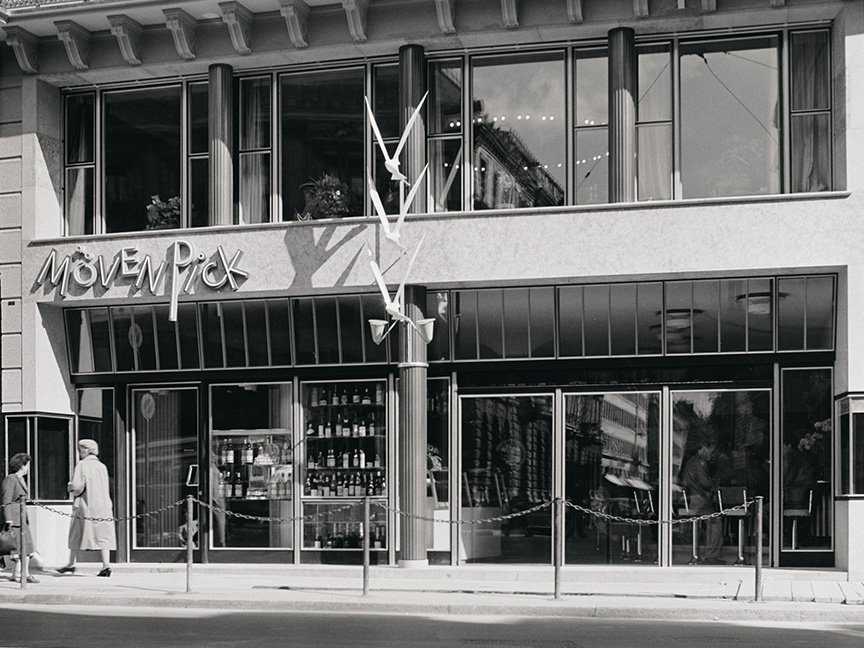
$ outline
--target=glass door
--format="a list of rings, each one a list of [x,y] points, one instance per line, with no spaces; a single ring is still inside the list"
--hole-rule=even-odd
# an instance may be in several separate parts
[[[134,498],[133,514],[155,513],[151,515],[132,520],[133,560],[176,560],[184,557],[187,540],[191,536],[195,549],[199,547],[198,524],[197,518],[187,523],[185,505],[171,506],[191,494],[199,498],[198,417],[198,389],[194,387],[154,387],[150,388],[132,388],[131,393]]]
[[[659,509],[661,396],[659,392],[572,394],[564,396],[564,497],[568,501],[594,511],[635,519],[658,519]],[[569,564],[659,563],[657,525],[646,526],[616,523],[568,508],[565,513],[565,561]]]

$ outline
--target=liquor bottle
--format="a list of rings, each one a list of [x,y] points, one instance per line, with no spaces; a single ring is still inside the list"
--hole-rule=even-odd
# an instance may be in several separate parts
[[[341,465],[343,469],[346,469],[350,467],[350,458],[347,450],[342,453],[341,461]]]
[[[375,496],[375,490],[373,481],[372,476],[366,475],[364,476],[365,482],[365,494],[368,496]]]
[[[355,386],[355,388],[352,394],[351,402],[355,404],[360,402],[360,396],[359,391]]]
[[[380,382],[375,384],[375,400],[376,404],[382,404],[384,396],[382,384]]]
[[[326,463],[328,468],[333,468],[336,464],[335,454],[332,448],[328,450],[327,459]]]
[[[349,497],[355,497],[357,493],[356,490],[356,475],[352,475],[354,476],[349,477],[348,484],[348,493],[347,493]]]
[[[277,474],[273,474],[268,483],[268,498],[272,500],[273,499],[278,499],[280,496],[279,489],[280,485],[277,478]]]
[[[367,427],[366,420],[364,419],[360,421],[358,431],[358,436],[363,437],[367,436]]]
[[[343,428],[340,417],[336,416],[335,429],[335,436],[339,437],[343,435]]]
[[[232,465],[236,463],[236,451],[234,446],[230,439],[227,441],[226,458],[225,465]]]
[[[309,402],[310,405],[317,405],[319,400],[319,390],[318,386],[311,386],[309,390],[310,393]]]
[[[215,490],[216,492],[216,497],[223,498],[225,493],[224,473],[220,471],[218,478],[218,482]]]
[[[254,459],[253,447],[248,437],[245,444],[243,448],[243,457],[242,464],[252,464]]]
[[[319,484],[317,475],[314,475],[309,478],[310,480],[310,497],[316,497],[320,496]]]
[[[285,464],[289,464],[293,463],[293,449],[290,437],[286,437],[283,442],[281,448],[281,463]]]
[[[313,547],[317,549],[321,549],[323,547],[324,541],[320,533],[316,535],[314,540]]]
[[[373,467],[377,468],[381,467],[381,461],[380,457],[381,456],[376,453],[374,460]]]
[[[359,431],[360,425],[359,419],[356,413],[351,424],[351,433],[352,437],[359,437],[360,435]]]
[[[324,430],[324,437],[328,438],[332,436],[332,430],[330,421],[328,420],[325,425]]]
[[[319,398],[316,405],[323,406],[328,405],[328,393],[326,389],[322,388]]]
[[[325,426],[323,420],[319,420],[317,426],[317,434],[319,437],[323,437],[324,435]]]
[[[330,497],[330,480],[329,475],[324,475],[321,485],[321,497]]]
[[[357,449],[355,449],[352,455],[351,461],[351,465],[354,469],[359,467],[359,453]]]
[[[343,405],[347,405],[349,402],[349,396],[347,388],[343,390],[342,389],[340,396],[340,404]]]
[[[342,497],[346,496],[346,484],[345,480],[344,475],[340,475],[337,479],[337,483],[336,494],[337,497]]]
[[[352,436],[351,429],[351,425],[348,416],[346,412],[343,417],[343,436],[348,437]]]
[[[235,474],[233,494],[235,498],[240,498],[244,497],[244,484],[241,470],[237,470]]]
[[[223,441],[219,444],[218,451],[219,459],[218,457],[219,465],[225,465],[227,462],[227,441],[223,439]]]
[[[331,394],[331,405],[339,405],[340,400],[339,395],[335,386],[334,387]]]
[[[361,403],[364,404],[371,404],[371,398],[368,387],[364,387],[364,392],[361,399]]]
[[[373,412],[367,430],[367,436],[375,436],[376,433],[375,416]]]
[[[308,475],[304,483],[304,496],[308,496],[307,497],[312,495],[312,483],[311,479]]]
[[[307,468],[310,469],[315,469],[317,466],[315,459],[311,453],[308,455],[307,462]]]
[[[315,460],[315,464],[316,468],[321,468],[326,467],[326,459],[323,454],[319,452],[316,459]]]
[[[358,464],[357,464],[359,468],[365,468],[366,466],[366,459],[365,452],[363,449],[359,449],[358,452]]]
[[[315,427],[311,419],[310,418],[307,422],[306,435],[307,437],[311,437],[315,436]]]

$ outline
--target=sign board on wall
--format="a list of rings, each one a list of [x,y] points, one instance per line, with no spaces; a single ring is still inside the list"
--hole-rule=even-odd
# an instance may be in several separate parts
[[[103,254],[93,255],[79,247],[70,255],[60,258],[56,249],[52,249],[42,265],[36,279],[36,286],[43,286],[46,282],[58,289],[61,297],[68,295],[70,282],[82,289],[90,289],[98,284],[104,289],[121,282],[127,282],[140,291],[148,290],[153,295],[170,294],[170,320],[176,320],[177,298],[180,293],[189,294],[198,282],[215,291],[227,285],[235,292],[250,275],[238,267],[244,253],[238,249],[230,259],[220,244],[211,255],[197,249],[186,240],[177,240],[170,247],[166,258],[156,263],[149,254],[141,255],[135,246],[124,247],[108,262]]]

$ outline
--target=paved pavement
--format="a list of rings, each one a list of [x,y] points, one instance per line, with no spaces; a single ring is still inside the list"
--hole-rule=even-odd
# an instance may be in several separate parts
[[[590,566],[562,568],[561,598],[553,598],[554,570],[545,566],[478,566],[414,568],[371,567],[369,595],[362,596],[362,567],[259,565],[194,565],[191,577],[191,591],[187,593],[185,565],[171,564],[124,564],[115,566],[112,578],[97,578],[98,565],[83,564],[75,574],[34,573],[41,581],[22,590],[19,584],[0,579],[0,605],[106,605],[132,607],[171,607],[246,610],[322,611],[423,614],[502,614],[615,618],[808,621],[841,621],[864,622],[864,584],[845,581],[845,572],[820,570],[764,570],[763,603],[754,602],[753,568],[722,567],[678,568]]]

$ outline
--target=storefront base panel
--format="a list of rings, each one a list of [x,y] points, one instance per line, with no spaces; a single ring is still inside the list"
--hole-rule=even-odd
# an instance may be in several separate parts
[[[294,563],[294,552],[290,551],[280,550],[276,551],[260,550],[251,551],[245,550],[223,550],[210,550],[207,554],[206,562],[212,564],[280,564],[289,565]]]
[[[781,552],[779,562],[779,567],[792,567],[833,568],[835,565],[835,556],[834,552]]]
[[[362,551],[350,550],[334,550],[330,551],[301,551],[300,564],[331,565],[361,565],[363,562],[363,556]],[[388,552],[386,551],[374,551],[370,552],[370,565],[388,565]]]

